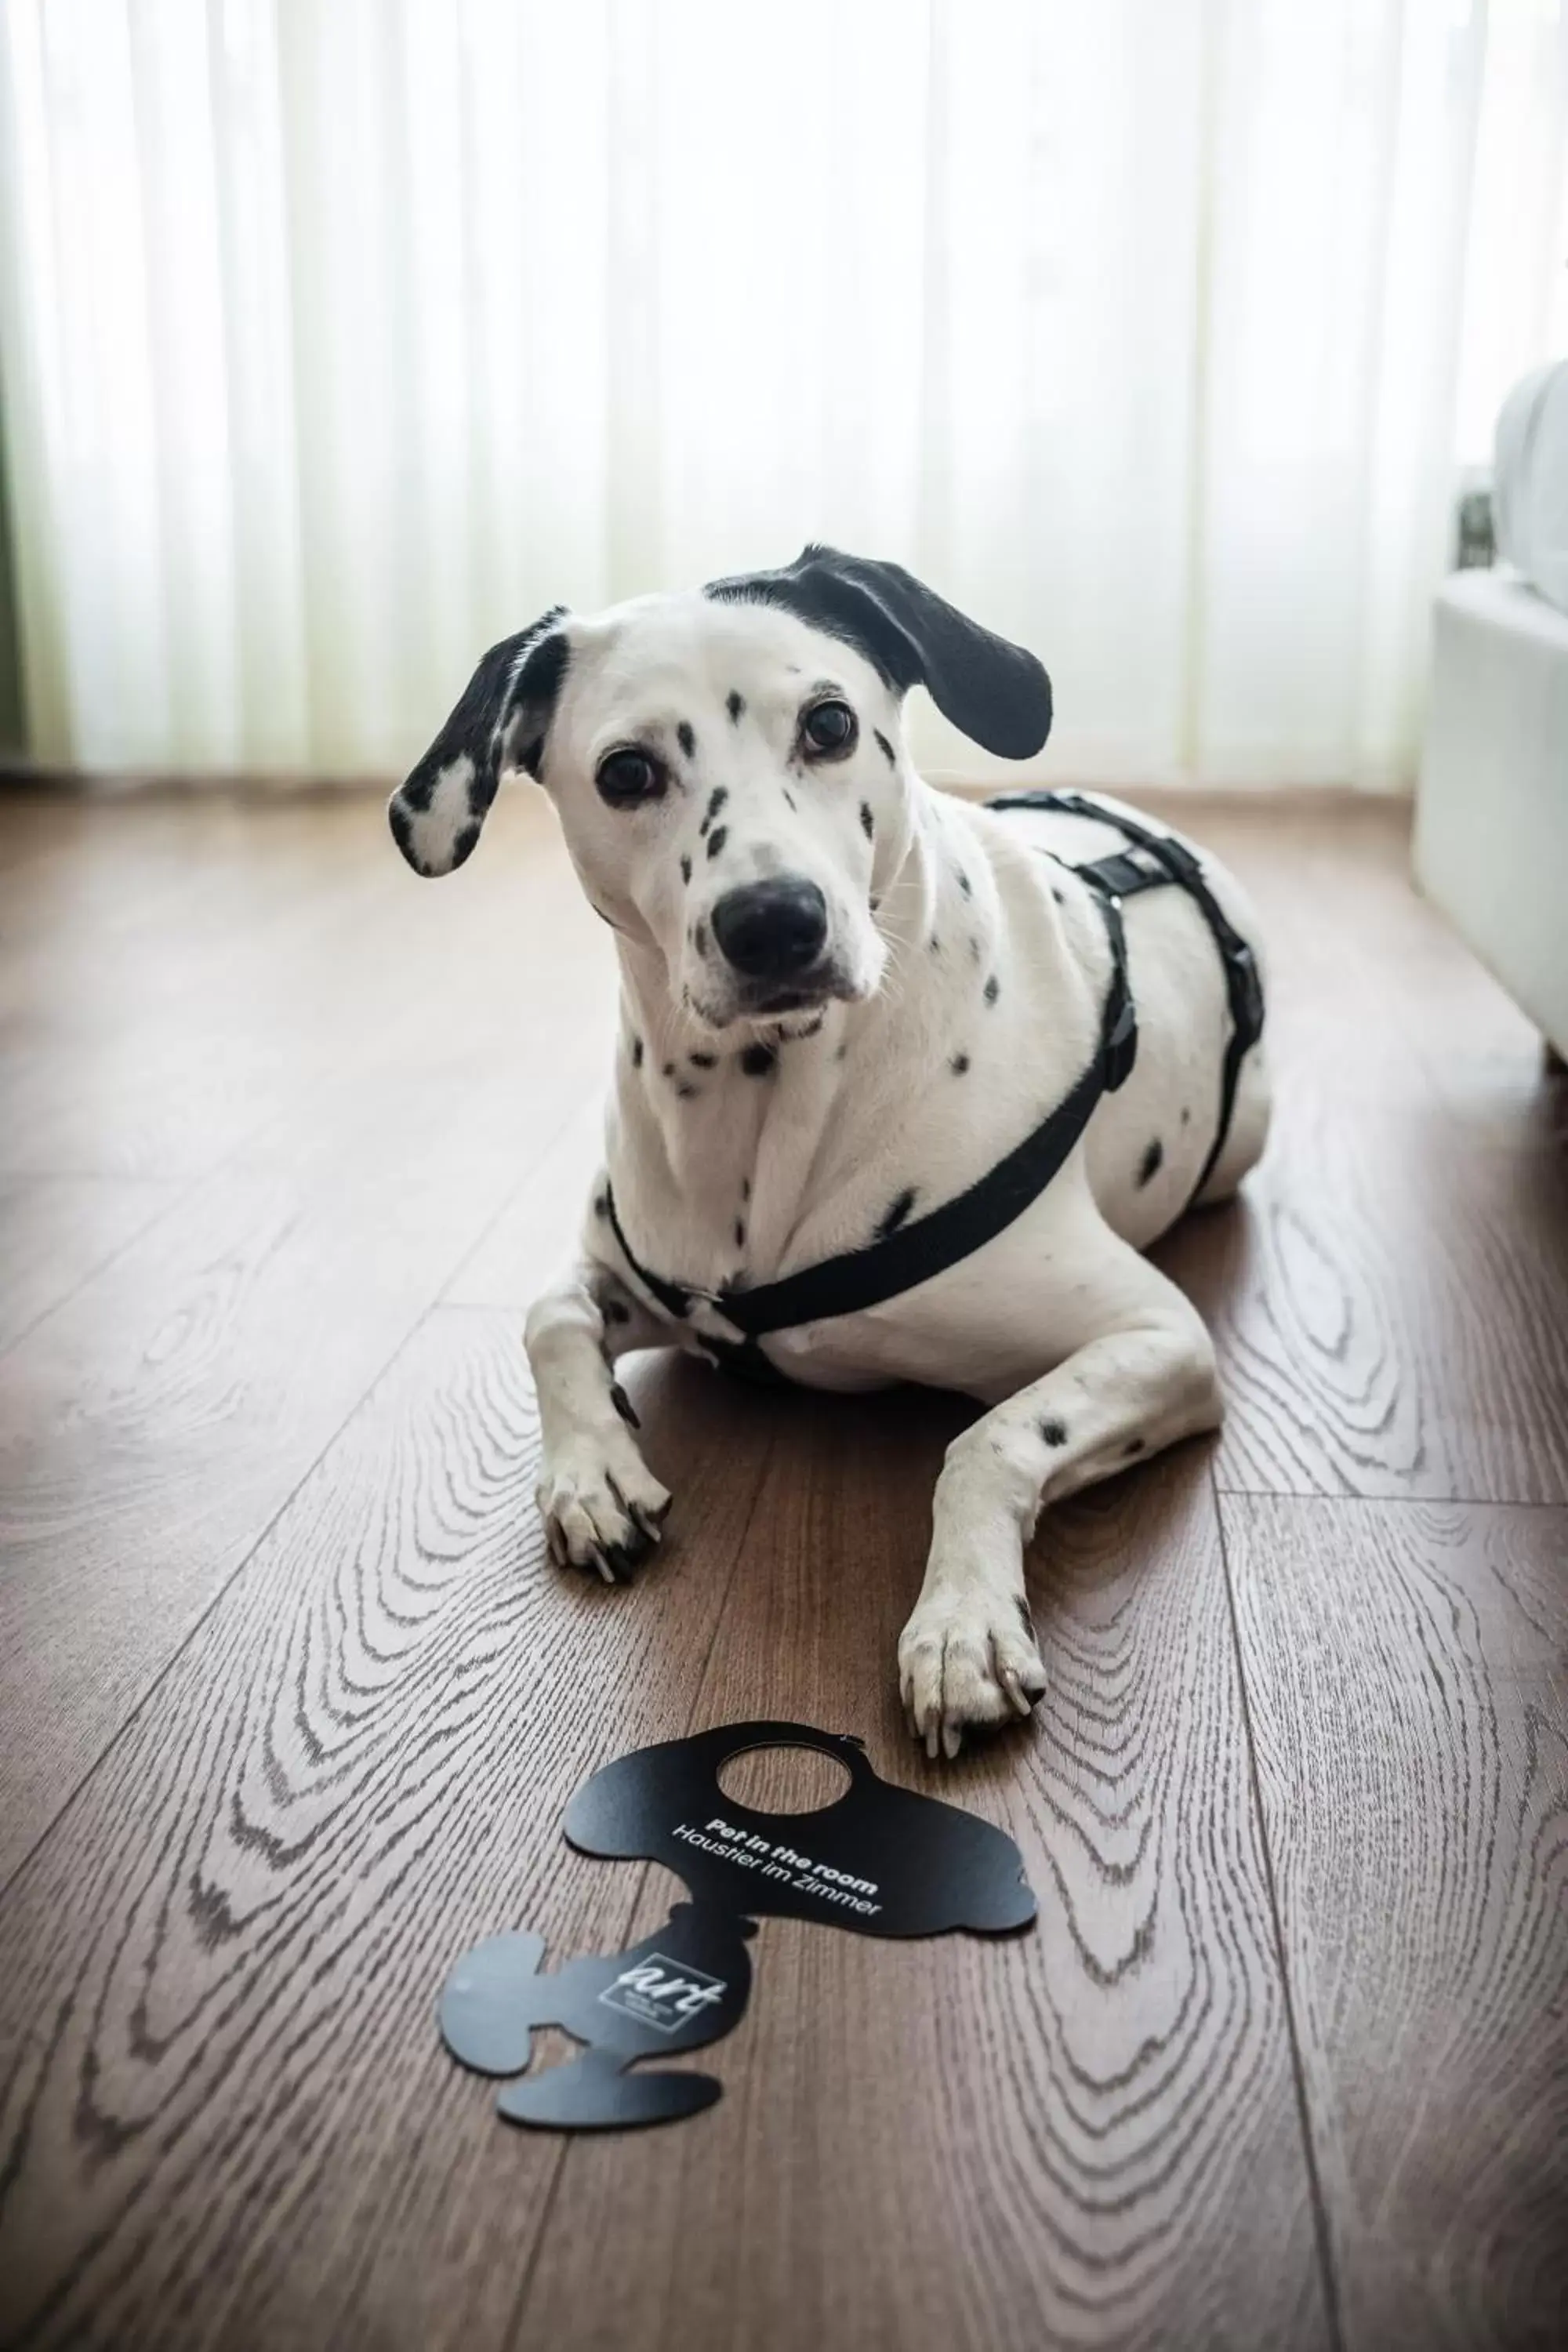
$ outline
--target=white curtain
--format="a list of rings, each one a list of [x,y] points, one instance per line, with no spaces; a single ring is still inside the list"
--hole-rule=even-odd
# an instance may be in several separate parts
[[[1556,1],[1323,0],[0,0],[0,351],[33,737],[40,761],[84,769],[346,775],[400,771],[428,740],[485,645],[540,612],[788,560],[808,537],[903,560],[955,601],[1042,652],[1056,678],[1059,721],[1042,772],[1061,780],[1402,783],[1414,768],[1428,594],[1444,562],[1464,412],[1486,410],[1563,327],[1568,28]],[[920,742],[933,772],[984,774],[987,762],[924,712]]]

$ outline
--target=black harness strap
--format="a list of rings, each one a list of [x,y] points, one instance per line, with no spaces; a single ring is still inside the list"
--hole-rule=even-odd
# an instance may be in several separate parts
[[[1103,896],[1108,890],[1121,898],[1168,881],[1184,889],[1205,918],[1220,956],[1231,1026],[1221,1068],[1218,1115],[1211,1147],[1188,1199],[1188,1207],[1202,1194],[1228,1136],[1242,1062],[1264,1029],[1264,1002],[1260,977],[1253,950],[1232,925],[1208,885],[1199,861],[1182,841],[1152,830],[1119,812],[1110,812],[1079,793],[1034,789],[999,796],[986,804],[1001,812],[1018,808],[1072,814],[1114,827],[1135,848],[1072,868]]]
[[[1039,791],[1005,795],[987,804],[997,810],[1026,808],[1080,815],[1118,827],[1131,846],[1096,862],[1068,867],[1091,886],[1106,925],[1112,962],[1096,1052],[1079,1077],[1029,1136],[963,1193],[880,1239],[764,1285],[714,1293],[669,1282],[641,1264],[626,1241],[611,1190],[605,1188],[609,1222],[627,1265],[643,1288],[675,1319],[686,1320],[698,1301],[714,1308],[742,1338],[743,1345],[705,1337],[702,1344],[736,1368],[769,1376],[773,1370],[756,1343],[772,1333],[867,1310],[922,1283],[978,1251],[1016,1220],[1065,1165],[1103,1096],[1120,1088],[1133,1069],[1137,1050],[1136,1013],[1129,982],[1121,899],[1151,888],[1176,883],[1193,898],[1209,924],[1224,965],[1232,1028],[1223,1064],[1217,1131],[1191,1198],[1203,1191],[1228,1133],[1240,1064],[1263,1027],[1261,990],[1252,950],[1230,924],[1185,845],[1073,793]]]

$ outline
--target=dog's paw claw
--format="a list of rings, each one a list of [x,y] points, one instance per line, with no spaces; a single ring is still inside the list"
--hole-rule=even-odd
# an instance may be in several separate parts
[[[630,1582],[636,1570],[658,1544],[671,1497],[648,1471],[625,1426],[618,1421],[610,1426],[586,1431],[552,1448],[543,1465],[535,1495],[554,1563],[594,1570],[608,1584]]]
[[[1023,1631],[1015,1603],[979,1596],[964,1600],[923,1601],[917,1606],[900,1638],[899,1655],[901,1696],[910,1730],[933,1761],[940,1753],[951,1760],[960,1754],[966,1732],[994,1727],[1029,1714],[1046,1686],[1046,1675],[1034,1641]]]

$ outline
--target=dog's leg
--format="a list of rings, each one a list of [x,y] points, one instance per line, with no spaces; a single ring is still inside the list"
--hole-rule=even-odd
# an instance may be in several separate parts
[[[624,1582],[657,1543],[671,1496],[647,1468],[628,1425],[632,1408],[613,1376],[614,1360],[622,1353],[667,1341],[668,1336],[607,1267],[584,1259],[531,1307],[525,1328],[525,1344],[535,1381],[541,1419],[542,1457],[536,1496],[556,1564],[595,1568],[609,1582]]]
[[[1072,1297],[1072,1322],[1090,1321],[1097,1297],[1112,1327],[1082,1339],[1056,1369],[988,1411],[950,1446],[934,1495],[932,1542],[921,1598],[900,1638],[900,1690],[911,1729],[931,1754],[957,1755],[964,1730],[1026,1715],[1047,1685],[1025,1591],[1023,1553],[1042,1507],[1190,1434],[1217,1426],[1221,1410],[1211,1339],[1194,1308],[1164,1277],[1121,1244],[1110,1244],[1101,1280]]]

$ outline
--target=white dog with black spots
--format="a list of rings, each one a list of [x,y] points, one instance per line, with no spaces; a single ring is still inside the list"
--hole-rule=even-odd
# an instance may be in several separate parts
[[[658,1543],[671,1497],[642,1457],[613,1368],[623,1352],[668,1344],[708,1355],[734,1351],[724,1297],[858,1250],[966,1193],[1065,1097],[1097,1054],[1113,956],[1104,908],[1073,867],[1128,845],[1114,823],[1081,814],[985,809],[927,787],[905,751],[902,705],[917,681],[971,738],[1006,756],[1032,754],[1049,730],[1050,686],[1033,657],[978,627],[897,568],[811,548],[787,570],[629,602],[590,618],[559,610],[488,654],[435,746],[391,803],[393,832],[419,873],[445,874],[468,856],[502,772],[520,767],[549,793],[585,894],[616,935],[623,992],[604,1171],[592,1188],[578,1260],[531,1310],[525,1332],[542,1423],[538,1498],[554,1559],[618,1581]],[[1210,1335],[1184,1295],[1140,1254],[1184,1212],[1215,1143],[1230,1010],[1214,933],[1185,888],[1128,898],[1122,911],[1139,1045],[1128,1082],[1100,1097],[1084,1133],[1045,1189],[981,1247],[885,1302],[772,1334],[749,1349],[794,1382],[841,1391],[910,1381],[968,1392],[987,1409],[951,1444],[935,1490],[931,1552],[897,1661],[907,1717],[931,1754],[957,1752],[964,1733],[1026,1715],[1047,1682],[1025,1594],[1024,1553],[1043,1506],[1218,1422],[1221,1405]],[[1260,1156],[1270,1107],[1262,1047],[1242,1060],[1227,1132],[1199,1197],[1223,1200]],[[1236,930],[1256,946],[1256,920],[1236,880],[1199,852],[1202,876]]]

